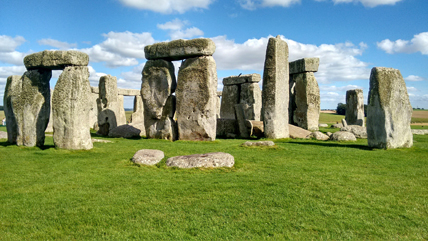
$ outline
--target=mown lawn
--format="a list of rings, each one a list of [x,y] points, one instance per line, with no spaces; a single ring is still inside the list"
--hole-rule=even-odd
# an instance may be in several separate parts
[[[428,136],[414,136],[415,146],[409,149],[386,150],[370,150],[365,139],[354,143],[326,142],[307,140],[277,140],[275,148],[251,148],[239,146],[245,140],[219,140],[212,142],[193,142],[179,141],[108,139],[114,143],[95,143],[93,149],[88,151],[71,151],[55,149],[51,137],[46,137],[46,149],[18,147],[0,140],[0,236],[2,240],[66,239],[81,240],[167,239],[171,240],[188,239],[208,240],[225,239],[238,240],[259,239],[340,239],[396,239],[428,239],[428,148]],[[235,168],[182,170],[165,166],[165,159],[173,156],[218,151],[226,152],[235,156]],[[136,150],[143,149],[159,149],[165,152],[166,158],[155,167],[134,165],[130,160]]]

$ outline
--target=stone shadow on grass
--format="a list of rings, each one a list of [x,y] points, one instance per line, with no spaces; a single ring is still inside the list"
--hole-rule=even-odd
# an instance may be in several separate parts
[[[372,150],[374,149],[366,145],[356,144],[348,143],[338,144],[340,143],[324,142],[288,142],[288,144],[310,145],[311,145],[327,147],[336,147],[349,148],[353,148],[363,150]]]

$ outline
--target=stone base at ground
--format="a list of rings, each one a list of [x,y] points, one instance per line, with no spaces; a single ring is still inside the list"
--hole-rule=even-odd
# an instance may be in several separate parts
[[[309,136],[306,137],[308,138],[312,138],[318,140],[322,140],[324,141],[329,139],[330,137],[327,135],[319,131],[314,131],[316,132],[312,132]]]
[[[363,139],[367,139],[367,132],[366,127],[365,127],[358,125],[348,125],[345,127],[343,127],[339,130],[350,132],[354,134],[356,138]]]

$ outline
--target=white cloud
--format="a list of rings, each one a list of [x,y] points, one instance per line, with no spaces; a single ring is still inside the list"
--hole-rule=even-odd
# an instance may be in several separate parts
[[[407,81],[424,81],[425,79],[425,78],[418,76],[412,75],[407,76],[409,77],[403,78]]]
[[[276,7],[274,6],[288,7],[293,4],[296,4],[301,2],[301,0],[239,0],[239,2],[242,8],[249,10],[254,10],[261,7]]]
[[[337,103],[342,103],[346,102],[346,96],[342,94],[340,94],[336,92],[328,92],[326,93],[320,93],[321,104],[322,103],[327,103],[327,105],[336,107]]]
[[[47,38],[49,39],[42,39],[38,41],[39,45],[47,45],[55,48],[62,49],[68,49],[77,47],[77,44],[75,43],[70,44],[70,43],[58,41],[58,40]]]
[[[0,35],[0,53],[6,53],[15,51],[16,48],[21,45],[26,41],[22,36],[17,36],[14,38],[11,37],[6,35]]]
[[[145,63],[142,63],[135,67],[130,71],[121,73],[120,76],[127,81],[139,83],[137,84],[141,85],[142,73],[142,71],[145,65]],[[174,63],[176,63],[175,61]]]
[[[161,13],[168,14],[177,12],[179,13],[183,13],[190,10],[195,9],[207,9],[208,7],[215,0],[159,0],[155,3],[151,0],[120,0],[120,2],[127,6],[144,10],[148,10]]]
[[[395,41],[392,41],[388,39],[382,40],[381,42],[377,42],[377,46],[381,49],[390,54],[399,53],[411,53],[420,52],[425,55],[428,55],[428,32],[423,32],[413,36],[415,37],[409,41],[410,40],[403,40],[399,39]]]
[[[407,86],[407,92],[410,92],[408,93],[413,92],[419,92],[419,89],[416,88],[411,86]]]
[[[320,58],[320,62],[319,71],[315,74],[319,83],[327,83],[335,81],[343,81],[363,79],[369,79],[370,71],[367,67],[369,65],[354,56],[362,55],[363,51],[367,48],[366,44],[362,43],[357,47],[351,43],[327,44],[323,44],[318,46],[309,44],[304,44],[281,37],[288,43],[289,51],[289,61],[293,61],[305,57],[316,57]],[[250,39],[241,44],[235,42],[226,38],[226,36],[219,36],[211,39],[216,43],[216,51],[214,55],[218,70],[244,70],[263,71],[264,63],[268,38]]]
[[[366,7],[375,7],[381,5],[394,5],[399,2],[405,0],[333,0],[331,1],[335,3],[333,4],[350,3],[360,3],[362,4]],[[326,0],[314,0],[318,2],[324,1],[328,1]]]
[[[90,76],[89,77],[90,85],[93,86],[98,87],[99,81],[99,79],[103,76],[107,75],[107,74],[99,72],[96,71],[92,66],[88,66]]]
[[[81,50],[89,55],[90,61],[95,62],[105,62],[108,67],[113,68],[124,66],[131,66],[139,64],[137,59],[145,59],[144,46],[153,44],[155,41],[150,33],[144,32],[140,34],[127,31],[125,32],[111,32],[102,35],[107,38],[105,41],[90,48],[82,49]]]
[[[187,25],[189,25],[189,22],[184,20],[185,21],[183,21],[179,19],[175,19],[171,21],[164,24],[159,24],[156,26],[160,29],[169,31],[169,34],[172,40],[179,39],[188,39],[192,38],[196,36],[203,36],[204,32],[201,30],[195,27],[188,28],[186,29],[182,29]]]

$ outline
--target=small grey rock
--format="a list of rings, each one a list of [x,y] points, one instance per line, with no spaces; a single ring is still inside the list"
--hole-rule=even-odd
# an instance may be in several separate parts
[[[312,132],[309,136],[308,134],[307,138],[313,138],[317,140],[328,140],[329,138],[329,136],[319,131],[314,131],[316,132]]]
[[[264,141],[252,142],[248,141],[244,143],[243,142],[242,146],[273,146],[276,144],[272,141]]]
[[[321,124],[320,122],[319,127],[328,127],[328,124],[322,123]]]
[[[356,139],[355,135],[350,132],[340,131],[333,133],[332,137],[331,135],[331,140],[336,141],[356,141]]]
[[[165,165],[172,167],[187,168],[202,167],[207,168],[230,167],[234,166],[234,157],[228,153],[218,152],[214,152],[216,153],[198,154],[191,155],[185,156],[179,156],[168,158]]]
[[[137,164],[151,165],[155,165],[161,161],[164,157],[164,152],[159,150],[147,149],[143,149],[138,151],[134,154],[134,155],[132,159],[133,162]]]

